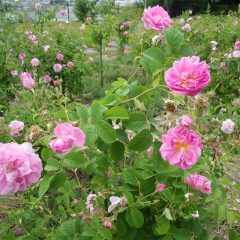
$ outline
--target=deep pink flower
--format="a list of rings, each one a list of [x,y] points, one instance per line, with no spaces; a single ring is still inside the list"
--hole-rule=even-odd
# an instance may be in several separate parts
[[[235,42],[235,44],[234,48],[237,50],[239,50],[240,48],[240,40],[239,40]]]
[[[166,184],[162,183],[158,183],[156,186],[156,191],[161,192],[164,190],[165,190],[166,186]]]
[[[61,123],[56,126],[54,130],[54,133],[57,138],[52,141],[51,140],[50,146],[54,152],[60,153],[64,154],[69,152],[73,147],[81,148],[84,146],[85,140],[85,135],[79,128],[75,127],[71,124],[67,123]]]
[[[67,15],[67,10],[61,10],[60,13],[61,16],[63,17]]]
[[[185,178],[184,182],[188,184],[188,185],[194,189],[199,190],[204,193],[209,194],[211,194],[211,181],[209,180],[204,176],[197,174],[192,174]]]
[[[26,72],[23,72],[20,76],[21,82],[24,88],[30,90],[34,88],[35,86],[35,82],[32,78],[30,73]]]
[[[63,67],[62,66],[61,64],[55,64],[53,67],[54,72],[57,73],[61,72]]]
[[[30,186],[35,183],[40,179],[42,170],[42,165],[41,160],[37,154],[34,151],[31,144],[26,142],[22,144],[14,143],[0,144],[0,195],[5,195],[10,193],[14,193],[20,191],[24,191]]]
[[[167,11],[164,10],[161,6],[157,5],[157,6],[146,8],[148,9],[145,9],[143,14],[142,21],[144,22],[144,26],[148,29],[153,29],[159,31],[157,32],[162,32],[164,28],[170,28],[171,26],[171,22],[172,22]]]
[[[51,78],[49,75],[45,75],[44,77],[43,75],[43,80],[48,83],[51,82],[52,79]]]
[[[40,63],[39,59],[35,58],[34,57],[31,61],[32,68],[33,67],[37,67],[41,64]]]
[[[192,125],[192,119],[187,115],[183,115],[181,118],[181,124],[184,126],[188,127]]]
[[[16,120],[13,120],[13,122],[12,120],[8,126],[10,128],[10,132],[11,136],[16,137],[20,136],[22,131],[24,130],[24,123],[20,121]]]
[[[189,130],[187,127],[181,126],[177,126],[169,129],[167,133],[162,136],[162,145],[159,150],[163,159],[173,166],[178,166],[183,169],[190,169],[197,161],[201,154],[201,151],[203,147],[201,137],[196,134],[193,130]]]
[[[168,87],[173,91],[177,93],[185,95],[194,96],[201,92],[210,82],[211,81],[209,68],[208,64],[204,61],[200,62],[200,58],[197,56],[193,56],[191,57],[184,57],[179,60],[180,61],[175,61],[172,68],[171,68],[165,72],[165,80]]]
[[[67,63],[67,67],[69,68],[73,68],[74,67],[74,63],[70,61],[68,62]]]
[[[107,229],[111,229],[112,225],[112,222],[108,220],[105,220],[103,226],[104,224],[104,228]]]
[[[60,53],[59,52],[56,56],[56,59],[59,61],[63,61],[64,59],[64,55]]]

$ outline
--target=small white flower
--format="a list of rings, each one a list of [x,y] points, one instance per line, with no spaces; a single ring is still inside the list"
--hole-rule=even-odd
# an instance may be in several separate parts
[[[120,198],[116,196],[114,196],[110,197],[110,199],[111,204],[108,208],[108,211],[109,213],[113,211],[121,202],[122,201],[121,198]]]
[[[160,36],[158,35],[154,35],[156,36],[153,36],[152,40],[152,44],[155,45],[160,41]]]
[[[199,218],[199,214],[198,211],[193,212],[191,215],[193,218]]]

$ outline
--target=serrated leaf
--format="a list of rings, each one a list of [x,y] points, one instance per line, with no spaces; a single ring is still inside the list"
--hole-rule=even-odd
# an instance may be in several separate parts
[[[73,221],[69,221],[62,223],[60,227],[59,228],[59,229],[63,236],[65,236],[68,240],[69,238],[69,240],[74,238],[75,232],[75,222]]]
[[[116,133],[113,128],[112,125],[111,126],[108,122],[101,120],[99,121],[98,121],[96,125],[97,129],[97,133],[100,138],[105,142],[108,143],[112,143],[116,141]]]
[[[147,122],[147,120],[145,114],[140,112],[134,112],[129,114],[129,118],[128,120],[124,120],[123,123],[124,127],[130,130],[135,131],[140,131],[146,128]]]
[[[117,120],[118,119],[129,119],[129,117],[128,113],[125,108],[117,106],[115,107],[114,107],[104,112],[104,118],[107,119]]]
[[[81,168],[84,164],[86,161],[86,160],[82,153],[78,151],[79,152],[74,151],[76,152],[71,152],[68,154],[64,156],[64,162],[67,167],[72,169],[73,168]]]
[[[82,120],[85,124],[88,123],[88,118],[89,114],[88,109],[85,105],[82,105],[76,108],[78,114],[80,118],[80,120]]]
[[[144,217],[142,213],[142,212],[137,209],[133,209],[135,208],[131,209],[131,216],[133,225],[137,228],[141,228],[143,226],[144,222]]]
[[[119,142],[115,142],[111,145],[110,149],[110,153],[111,157],[115,162],[122,161],[124,159],[124,155],[125,147],[123,143]]]
[[[94,123],[99,120],[103,118],[102,117],[103,113],[108,109],[105,106],[99,103],[94,103],[91,108],[91,119],[92,123]]]

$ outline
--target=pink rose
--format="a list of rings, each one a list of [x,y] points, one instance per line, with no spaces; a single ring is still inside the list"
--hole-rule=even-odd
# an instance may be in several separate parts
[[[26,54],[24,53],[20,53],[19,56],[18,56],[21,61],[25,60],[26,56]]]
[[[153,153],[153,147],[152,146],[148,148],[147,151],[147,155],[150,157]]]
[[[50,46],[49,45],[45,45],[43,49],[44,49],[44,52],[48,52],[50,50]]]
[[[49,75],[45,75],[44,77],[43,75],[43,80],[48,83],[51,82],[52,79],[51,78]]]
[[[183,26],[182,29],[184,31],[190,32],[191,30],[191,25],[189,24],[187,24]]]
[[[55,87],[56,87],[60,86],[61,82],[61,80],[54,80],[53,83]]]
[[[162,32],[164,28],[170,28],[171,26],[171,22],[172,22],[167,12],[161,6],[157,5],[157,6],[146,8],[148,9],[145,9],[143,14],[142,21],[144,22],[144,26],[148,29],[153,29],[159,31],[157,32]]]
[[[182,17],[179,21],[179,22],[182,26],[185,22],[185,21]]]
[[[95,213],[95,211],[93,203],[96,197],[96,194],[94,194],[90,193],[87,197],[86,201],[86,205],[87,209],[90,213]]]
[[[158,183],[156,186],[156,191],[159,192],[163,192],[161,191],[165,190],[166,186],[166,184],[162,183]]]
[[[178,166],[183,169],[190,169],[197,161],[201,154],[201,151],[203,147],[201,137],[197,135],[194,131],[182,126],[178,127],[170,128],[167,133],[162,136],[162,145],[159,151],[160,151],[162,157],[165,161],[169,162],[170,165],[174,166]]]
[[[34,88],[35,86],[35,82],[32,78],[30,73],[26,72],[23,72],[20,76],[21,82],[24,88],[30,90]]]
[[[237,50],[239,50],[240,48],[240,40],[239,40],[235,42],[235,44],[234,48]]]
[[[235,58],[240,58],[240,50],[236,50],[232,52],[232,57]]]
[[[188,185],[194,189],[199,190],[204,193],[209,194],[211,194],[211,181],[209,180],[204,176],[197,174],[192,174],[185,178],[184,182],[188,184]]]
[[[112,225],[112,222],[108,220],[105,220],[103,224],[105,229],[111,229]]]
[[[64,59],[64,55],[60,53],[59,52],[56,56],[56,59],[59,61],[63,61]]]
[[[42,8],[41,3],[37,2],[36,4],[35,2],[35,9],[36,11],[40,11]]]
[[[29,143],[26,142],[22,144],[14,143],[0,144],[0,195],[4,195],[20,191],[24,191],[30,186],[35,183],[40,179],[42,170],[42,165],[41,160],[32,147],[33,146]]]
[[[185,115],[184,114],[181,118],[181,124],[186,127],[188,127],[192,125],[192,120],[189,116]]]
[[[34,57],[31,61],[32,68],[33,67],[37,67],[41,64],[40,63],[39,59],[35,58]]]
[[[68,62],[67,63],[67,67],[69,68],[73,68],[74,67],[74,63],[70,61]]]
[[[177,93],[185,95],[194,96],[201,92],[210,82],[211,81],[209,67],[205,61],[200,62],[200,58],[196,56],[191,56],[193,57],[184,57],[179,60],[180,61],[175,61],[172,68],[171,68],[165,72],[165,80],[168,87],[173,91]]]
[[[231,134],[234,130],[235,123],[230,119],[226,119],[228,120],[223,121],[221,128],[221,129],[224,133]]]
[[[17,120],[13,120],[13,122],[12,120],[8,126],[9,127],[11,136],[16,137],[20,136],[25,127],[23,122]]]
[[[32,43],[35,45],[36,45],[38,44],[38,40],[36,36],[32,34],[31,33],[28,37],[28,38],[31,42]]]
[[[60,153],[64,154],[69,152],[73,147],[81,148],[84,146],[85,140],[85,135],[79,128],[75,127],[71,124],[67,123],[60,123],[62,124],[58,124],[54,130],[54,133],[57,138],[52,141],[51,140],[50,146],[54,152]]]
[[[57,73],[61,72],[62,70],[63,69],[61,64],[55,64],[53,67],[54,72]]]
[[[125,36],[128,36],[130,34],[128,33],[130,32],[127,31],[123,32],[124,37]]]
[[[12,77],[14,77],[18,76],[18,71],[16,70],[12,70],[11,73]]]

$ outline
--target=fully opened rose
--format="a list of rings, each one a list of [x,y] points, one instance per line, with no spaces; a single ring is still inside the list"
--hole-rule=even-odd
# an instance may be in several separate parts
[[[183,169],[190,169],[197,161],[201,154],[201,151],[203,147],[201,137],[196,134],[193,130],[189,130],[186,126],[177,126],[169,129],[167,133],[162,136],[162,145],[159,150],[161,155],[163,159],[173,166],[178,166]]]
[[[85,135],[79,128],[75,127],[71,124],[67,123],[60,123],[62,124],[58,124],[54,130],[54,135],[55,133],[56,138],[50,142],[50,146],[53,151],[54,152],[62,154],[66,154],[66,153],[70,152],[73,147],[81,148],[84,146],[85,140]]]
[[[200,58],[197,56],[193,56],[191,57],[184,57],[177,61],[173,62],[173,67],[166,71],[164,77],[167,85],[172,91],[183,95],[194,96],[201,92],[204,88],[208,86],[211,80],[210,76],[209,65],[204,61],[200,61]]]
[[[22,144],[14,143],[0,144],[0,195],[5,195],[16,192],[20,191],[24,191],[30,186],[35,183],[40,179],[42,170],[42,165],[41,160],[37,154],[34,151],[31,144],[27,142]]]
[[[147,8],[146,10],[145,8],[142,18],[142,20],[144,23],[145,28],[155,30],[159,32],[162,32],[164,28],[170,28],[171,26],[171,22],[172,22],[169,15],[167,11],[164,10],[161,6],[157,5],[157,6]]]

